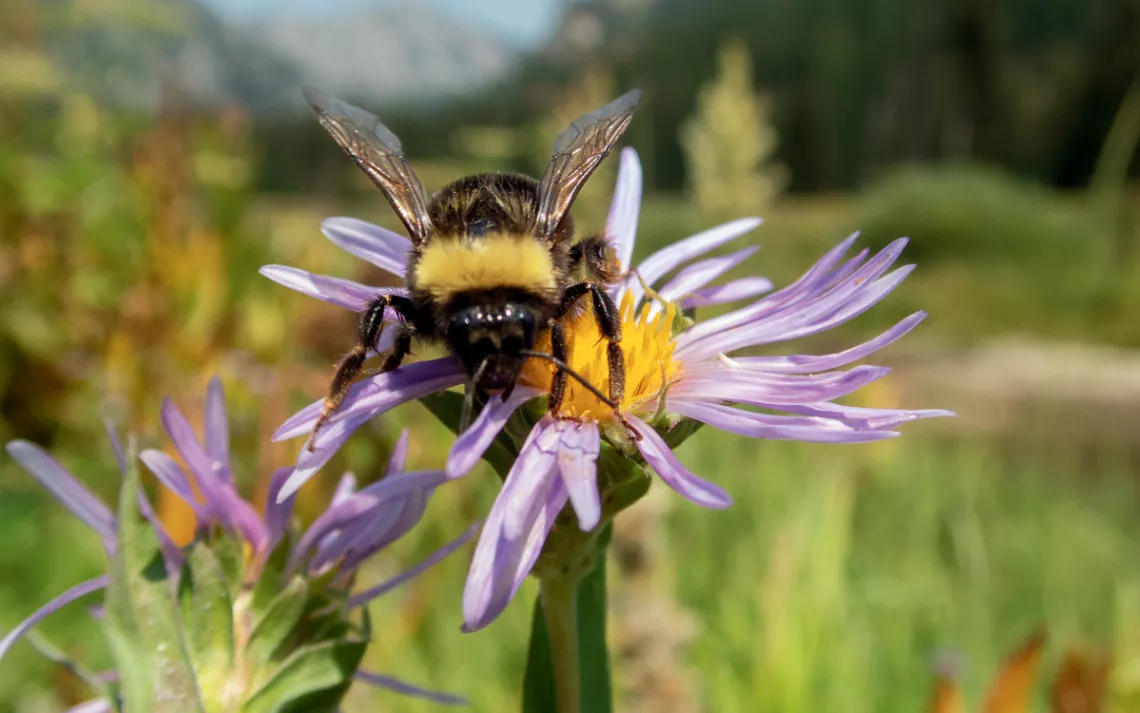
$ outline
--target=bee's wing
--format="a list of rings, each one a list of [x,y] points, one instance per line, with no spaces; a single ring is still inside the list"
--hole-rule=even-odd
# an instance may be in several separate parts
[[[579,117],[555,139],[552,159],[538,184],[538,210],[536,220],[536,231],[542,238],[550,238],[585,182],[604,158],[613,148],[628,126],[643,93],[635,88],[602,108]]]
[[[303,96],[316,113],[321,124],[339,145],[384,193],[406,227],[414,244],[420,244],[432,230],[427,197],[423,186],[404,156],[400,141],[379,119],[366,111],[310,87],[304,87]]]

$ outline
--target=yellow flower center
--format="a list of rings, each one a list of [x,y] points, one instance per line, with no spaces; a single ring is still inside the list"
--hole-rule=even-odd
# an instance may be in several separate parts
[[[636,315],[632,292],[625,292],[620,307],[625,373],[625,391],[620,405],[621,411],[632,411],[654,406],[668,384],[673,382],[680,365],[673,360],[674,347],[672,331],[677,309],[671,302],[663,312],[651,317],[650,305],[646,304]],[[587,309],[564,324],[568,345],[567,365],[604,394],[609,394],[610,383],[606,341],[599,329],[592,309]],[[615,416],[613,409],[601,401],[574,378],[568,376],[562,403],[557,415],[567,418],[601,421],[613,420]],[[519,382],[550,392],[556,367],[544,360],[531,358],[519,376]],[[538,339],[536,349],[549,353],[551,348],[549,332],[544,332]]]

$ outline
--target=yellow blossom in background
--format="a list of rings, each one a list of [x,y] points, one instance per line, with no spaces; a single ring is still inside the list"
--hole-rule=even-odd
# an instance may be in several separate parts
[[[765,213],[772,201],[784,188],[788,180],[786,168],[771,160],[777,144],[777,136],[771,122],[769,101],[754,90],[751,69],[751,59],[747,48],[742,42],[734,41],[724,45],[720,51],[717,76],[699,91],[696,113],[681,126],[680,140],[686,159],[689,185],[695,205],[707,217],[719,219],[731,216]]]

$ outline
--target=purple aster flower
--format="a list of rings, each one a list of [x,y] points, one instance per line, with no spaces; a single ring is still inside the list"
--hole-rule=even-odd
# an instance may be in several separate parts
[[[291,469],[279,469],[271,478],[263,515],[237,493],[230,461],[227,419],[222,386],[216,378],[209,383],[202,440],[178,408],[168,399],[162,407],[162,420],[181,462],[158,450],[144,450],[139,457],[166,488],[190,505],[197,519],[197,537],[190,547],[208,546],[220,537],[241,543],[246,554],[237,585],[246,593],[257,590],[280,591],[299,577],[310,583],[309,596],[339,607],[343,618],[440,561],[467,541],[474,532],[474,527],[412,568],[379,585],[354,593],[350,592],[358,569],[365,561],[410,531],[421,519],[432,491],[447,479],[442,471],[405,472],[409,433],[405,431],[397,443],[385,477],[359,490],[351,473],[344,476],[329,507],[303,533],[291,532],[294,497],[278,497]],[[109,557],[115,552],[118,526],[114,513],[78,480],[39,447],[19,439],[6,445],[9,455],[100,537]],[[45,604],[0,641],[0,657],[48,615],[79,599],[108,588],[110,577],[105,575],[78,584]],[[172,542],[140,490],[140,510],[153,526],[163,551],[168,572],[179,577],[187,554]],[[459,697],[427,691],[380,674],[358,671],[355,678],[376,686],[445,703],[463,703]],[[261,612],[240,596],[234,600],[235,628],[250,631]],[[127,474],[127,460],[110,426],[108,431],[121,473]],[[256,676],[256,662],[232,666],[233,676]],[[111,710],[108,700],[93,700],[73,710]],[[306,645],[303,620],[293,632],[301,638],[291,646]],[[329,626],[326,609],[317,612],[325,629]],[[232,655],[239,664],[243,653],[239,643]],[[231,691],[236,682],[227,680],[221,687]],[[196,497],[191,482],[195,483],[202,498]],[[205,682],[198,685],[207,694]]]
[[[711,508],[727,508],[732,501],[726,490],[692,473],[678,460],[662,435],[687,418],[748,437],[836,443],[858,443],[894,437],[900,424],[920,418],[949,415],[949,411],[862,408],[837,404],[836,400],[885,375],[889,369],[864,365],[843,369],[909,333],[926,315],[918,312],[864,344],[831,355],[731,356],[737,350],[778,343],[824,331],[854,318],[882,299],[906,277],[912,265],[891,270],[907,241],[900,238],[872,257],[866,249],[846,258],[857,236],[851,236],[826,254],[796,282],[773,293],[770,280],[747,276],[718,284],[713,282],[756,252],[755,245],[711,258],[707,254],[740,238],[762,222],[746,217],[705,231],[651,254],[611,289],[621,311],[626,373],[625,396],[617,412],[571,379],[559,414],[542,417],[525,442],[491,511],[476,548],[464,596],[465,629],[483,628],[502,611],[535,563],[556,516],[569,501],[583,531],[593,530],[602,519],[596,464],[603,439],[629,455],[639,455],[667,485],[692,502]],[[455,359],[446,356],[373,376],[355,384],[310,451],[307,442],[283,492],[292,492],[324,465],[358,426],[395,406],[462,383],[464,374]],[[493,397],[451,449],[446,468],[449,479],[463,475],[483,456],[514,412],[526,402],[548,395],[554,371],[547,362],[530,360],[510,398]],[[396,275],[402,275],[408,239],[353,219],[335,218],[324,222],[323,233],[340,246]],[[606,230],[623,267],[631,263],[641,195],[641,169],[635,151],[625,148]],[[261,272],[287,286],[359,312],[378,289],[271,265]],[[570,344],[568,364],[604,393],[608,388],[608,365],[595,320],[585,313],[567,327]],[[323,405],[319,400],[290,418],[275,434],[275,441],[310,434]],[[696,323],[683,314],[694,307],[744,302],[724,315]]]

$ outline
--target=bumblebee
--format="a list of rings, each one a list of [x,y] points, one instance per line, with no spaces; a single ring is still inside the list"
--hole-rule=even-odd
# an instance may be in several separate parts
[[[325,130],[382,191],[407,230],[412,243],[406,274],[408,295],[380,295],[360,315],[356,344],[339,362],[313,436],[336,410],[381,334],[389,310],[399,317],[394,328],[399,330],[380,371],[394,370],[409,353],[413,339],[444,344],[461,363],[468,378],[462,425],[468,424],[473,394],[510,393],[527,358],[543,358],[556,366],[547,408],[557,413],[570,375],[612,408],[622,401],[625,377],[619,311],[605,288],[620,276],[616,255],[601,232],[577,242],[570,209],[581,188],[624,133],[642,96],[639,90],[630,91],[604,107],[575,119],[554,141],[553,156],[540,179],[509,173],[484,173],[457,179],[429,198],[404,155],[399,139],[372,114],[308,87],[303,92]],[[587,298],[606,342],[610,393],[603,394],[568,367],[564,321],[584,307]],[[536,337],[549,329],[551,353],[535,351]]]

